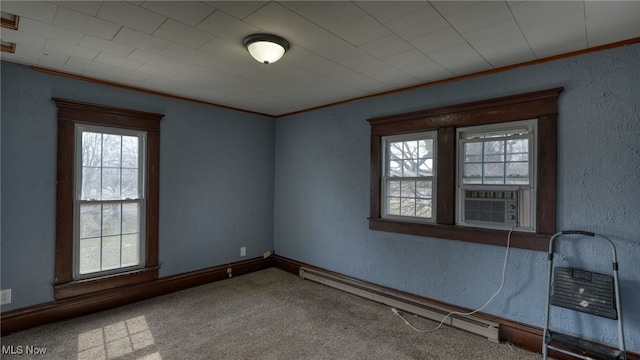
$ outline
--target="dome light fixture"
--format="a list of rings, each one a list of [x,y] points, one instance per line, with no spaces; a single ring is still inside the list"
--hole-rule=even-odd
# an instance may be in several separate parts
[[[267,64],[273,63],[279,60],[290,47],[290,45],[288,41],[278,36],[270,34],[253,34],[245,37],[243,40],[243,45],[256,60],[262,63]]]

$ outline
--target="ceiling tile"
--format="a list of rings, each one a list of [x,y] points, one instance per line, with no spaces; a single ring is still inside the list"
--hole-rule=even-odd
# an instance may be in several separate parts
[[[454,28],[448,27],[443,29],[433,32],[410,41],[417,49],[422,51],[428,55],[432,52],[467,43]]]
[[[442,16],[431,6],[427,6],[414,12],[401,17],[386,24],[393,32],[407,40],[411,40],[450,26]]]
[[[62,41],[72,44],[78,44],[81,40],[83,36],[82,33],[62,28],[48,24],[32,20],[28,18],[21,18],[19,27],[21,31]]]
[[[483,1],[454,12],[444,15],[445,19],[460,33],[465,33],[512,19],[512,14],[506,3],[498,1]]]
[[[40,60],[44,59],[48,61],[59,63],[65,63],[69,57],[67,55],[28,46],[21,46],[16,48],[15,55],[21,57],[38,59],[38,61],[34,64],[38,64]]]
[[[34,1],[3,1],[0,4],[3,12],[5,12],[49,24],[52,24],[58,7],[54,4]]]
[[[138,85],[142,83],[149,78],[149,75],[142,74],[138,72],[120,68],[114,66],[110,71],[106,72],[98,72],[88,68],[85,72],[86,75],[91,76],[95,76],[102,79],[113,81],[117,83],[128,84],[134,86]]]
[[[367,71],[384,66],[383,62],[377,59],[358,48],[355,48],[346,42],[340,41],[329,45],[322,50],[322,52],[326,58],[346,67],[358,71]]]
[[[99,11],[96,17],[116,23],[150,34],[154,32],[166,19],[166,17],[151,11],[124,1],[105,1]]]
[[[392,66],[399,69],[403,69],[408,68],[414,66],[418,64],[433,61],[423,53],[415,49],[411,49],[409,50],[389,57],[382,59],[387,63]]]
[[[198,24],[216,10],[203,3],[195,1],[146,1],[141,5],[144,8],[165,16],[174,19],[187,25],[194,26]]]
[[[51,1],[54,3],[62,7],[92,16],[95,16],[102,5],[102,1]]]
[[[54,25],[92,35],[105,39],[112,39],[121,27],[122,26],[71,10],[63,8],[59,8],[54,21]]]
[[[83,73],[89,70],[97,72],[107,72],[114,68],[112,66],[103,64],[88,60],[75,57],[72,56],[67,60],[66,65],[76,68],[80,68],[84,69]]]
[[[241,42],[244,37],[248,35],[259,31],[259,29],[247,23],[233,17],[220,11],[216,11],[196,26],[199,29],[205,31],[218,37],[224,38],[228,40]]]
[[[389,35],[389,36],[369,42],[360,46],[361,49],[374,56],[378,58],[384,58],[392,56],[401,53],[410,49],[413,49],[411,45],[396,35]]]
[[[438,12],[444,16],[448,15],[452,13],[460,11],[466,8],[477,4],[477,1],[430,1],[433,7],[438,10]]]
[[[79,45],[84,47],[104,52],[123,57],[125,57],[131,53],[135,48],[131,46],[125,45],[111,41],[89,35],[85,35],[81,41],[80,41]]]
[[[297,12],[303,16],[324,28],[330,31],[335,26],[346,24],[366,15],[366,13],[360,8],[351,2],[347,1],[330,1],[326,2],[318,1],[313,1],[298,9]]]
[[[386,23],[415,12],[422,8],[429,6],[430,3],[418,1],[356,1],[355,4],[361,8],[367,13],[382,23]]]
[[[485,70],[490,68],[490,66],[472,47],[465,43],[466,44],[461,44],[431,53],[429,53],[429,57],[444,67],[456,74],[465,74],[477,71]]]
[[[381,24],[376,20],[366,16],[363,16],[353,21],[338,27],[334,28],[335,33],[347,41],[357,46],[379,39],[392,34],[390,30]]]
[[[205,1],[205,3],[230,15],[239,19],[243,19],[256,11],[269,2],[267,1]]]
[[[435,62],[430,60],[430,61],[420,63],[403,69],[403,73],[404,72],[423,81],[434,81],[438,80],[445,79],[454,75],[451,71],[443,67],[439,64]]]
[[[205,44],[201,46],[198,50],[213,55],[228,59],[236,59],[240,56],[245,56],[250,57],[248,51],[244,48],[240,42],[230,41],[225,39],[219,38],[214,38]]]
[[[280,3],[270,2],[244,18],[244,22],[262,30],[278,34],[282,36],[289,37],[293,36],[302,29],[307,28],[312,24],[309,20],[298,14],[292,11],[284,5],[290,4],[299,2],[286,2]],[[303,37],[304,33],[299,35]]]
[[[161,51],[171,44],[170,41],[151,35],[125,27],[123,27],[112,40],[115,42],[150,51],[154,51],[158,52]]]
[[[584,10],[584,1],[524,1],[510,6],[512,13],[520,26],[524,26],[529,25],[556,17],[563,14]]]
[[[158,30],[153,33],[155,36],[179,43],[189,47],[198,48],[213,38],[213,35],[208,33],[186,25],[172,19],[169,19],[163,23]]]
[[[45,45],[45,51],[51,51],[61,53],[71,56],[76,57],[87,60],[92,60],[97,56],[99,52],[95,50],[82,47],[57,40],[53,39],[48,39]]]
[[[499,23],[481,28],[470,32],[464,33],[462,35],[467,41],[471,45],[474,47],[481,47],[511,39],[518,38],[523,38],[523,35],[514,19],[509,19],[509,20]]]
[[[538,58],[550,56],[583,48],[587,46],[584,12],[580,10],[572,13],[567,13],[522,27],[523,34],[535,54]]]
[[[640,1],[616,2],[585,2],[586,23],[588,40],[589,46],[595,46],[621,40],[640,36]]]
[[[95,59],[96,62],[130,70],[135,70],[144,64],[142,62],[119,56],[103,52],[102,51]]]
[[[506,40],[501,42],[495,43],[480,47],[475,48],[478,53],[492,66],[495,68],[535,60],[535,57],[524,37],[520,36],[521,37]]]

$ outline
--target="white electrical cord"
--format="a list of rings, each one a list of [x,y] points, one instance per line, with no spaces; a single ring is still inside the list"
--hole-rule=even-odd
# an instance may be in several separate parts
[[[432,332],[436,331],[441,328],[447,318],[448,318],[452,315],[464,315],[462,316],[472,315],[482,310],[490,304],[497,295],[501,292],[503,288],[505,283],[506,273],[508,258],[510,247],[511,235],[513,231],[512,227],[508,233],[506,249],[502,273],[502,278],[500,286],[498,289],[489,299],[483,306],[470,312],[465,312],[467,313],[453,311],[447,314],[442,320],[436,328],[427,330],[421,330],[416,328],[411,324],[400,314],[396,308],[391,308],[392,312],[398,316],[410,327],[414,330],[418,332]]]

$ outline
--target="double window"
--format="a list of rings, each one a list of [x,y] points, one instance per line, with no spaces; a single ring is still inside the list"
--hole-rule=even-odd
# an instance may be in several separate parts
[[[58,151],[55,298],[61,299],[156,279],[158,275],[159,146],[160,120],[163,115],[54,98],[58,108]]]
[[[512,240],[512,246],[546,251],[545,239],[555,231],[557,120],[557,99],[562,88],[547,90],[495,99],[371,119],[371,191],[369,229],[499,245],[504,245],[507,231],[515,230]]]

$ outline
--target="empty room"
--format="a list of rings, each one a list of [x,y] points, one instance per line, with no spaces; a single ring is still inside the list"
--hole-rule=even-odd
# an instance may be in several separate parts
[[[640,359],[640,1],[1,1],[1,180],[0,267],[2,359],[576,359]]]

